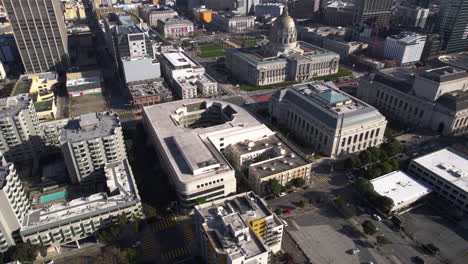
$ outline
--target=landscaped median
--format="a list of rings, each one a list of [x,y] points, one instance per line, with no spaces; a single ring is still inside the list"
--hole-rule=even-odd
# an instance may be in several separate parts
[[[220,45],[214,44],[206,44],[198,46],[198,50],[200,51],[200,57],[203,58],[207,58],[224,56],[226,54],[225,53],[223,49]]]

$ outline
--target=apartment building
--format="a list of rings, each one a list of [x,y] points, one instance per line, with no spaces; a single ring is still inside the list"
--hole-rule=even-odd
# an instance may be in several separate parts
[[[0,99],[0,134],[2,135],[0,138],[0,151],[5,157],[8,162],[22,161],[37,158],[37,151],[40,147],[39,132],[39,120],[36,113],[33,102],[29,94],[20,94],[15,96]]]
[[[384,56],[390,59],[397,61],[399,65],[406,66],[412,65],[420,61],[425,46],[426,40],[426,36],[415,33],[409,33],[407,32],[387,37],[385,41]]]
[[[247,181],[254,192],[258,194],[266,194],[265,186],[268,181],[275,179],[281,184],[285,186],[291,184],[296,178],[304,179],[305,183],[310,183],[312,179],[312,161],[308,160],[299,150],[294,147],[278,134],[256,140],[248,140],[235,144],[230,145],[225,152],[232,165],[239,171],[247,171],[245,176]]]
[[[19,233],[23,241],[28,241],[34,244],[39,244],[53,246],[59,249],[60,245],[79,240],[94,234],[99,230],[108,226],[115,221],[117,215],[124,215],[130,219],[142,216],[141,200],[138,191],[128,160],[124,159],[119,161],[106,164],[104,168],[106,191],[95,193],[91,195],[77,198],[61,203],[57,203],[32,210],[24,216]]]
[[[280,219],[274,214],[270,210],[265,202],[253,192],[247,192],[195,206],[195,228],[204,261],[209,264],[234,263],[252,263],[265,264],[270,263],[270,256],[280,251],[283,231],[283,225]]]
[[[376,107],[385,114],[406,124],[413,127],[423,128],[427,128],[445,135],[462,135],[468,133],[468,75],[466,71],[455,67],[448,66],[429,70],[422,73],[415,73],[403,68],[396,68],[384,69],[374,74],[370,74],[362,79],[357,92],[357,96],[364,101]]]
[[[182,207],[189,209],[196,203],[197,199],[205,199],[209,201],[229,195],[236,192],[236,184],[235,171],[223,155],[223,151],[230,145],[249,139],[255,139],[275,134],[259,122],[241,107],[225,102],[206,99],[188,99],[143,107],[143,123],[153,145],[159,154],[162,165],[167,172],[170,181],[174,187]]]
[[[76,118],[70,119],[63,129],[61,129],[59,140],[69,174],[73,183],[80,183],[84,181],[97,181],[102,174],[102,169],[106,163],[116,162],[121,160],[126,159],[126,154],[120,121],[117,115],[109,112],[91,113],[82,115]]]
[[[30,209],[30,205],[23,187],[16,171],[15,167],[12,163],[8,163],[3,156],[0,156],[0,205],[2,209],[0,211],[0,252],[4,252],[11,246],[15,245],[15,239],[12,234],[19,229],[24,218]]]
[[[274,94],[270,101],[269,111],[274,122],[287,127],[290,132],[314,148],[317,152],[334,158],[338,156],[361,151],[369,147],[378,146],[382,143],[387,122],[384,116],[373,107],[341,91],[331,82],[311,82],[289,86]]]
[[[455,207],[467,213],[468,213],[468,157],[450,148],[445,148],[414,159],[411,162],[409,166],[409,172],[428,186],[436,193],[451,203]]]

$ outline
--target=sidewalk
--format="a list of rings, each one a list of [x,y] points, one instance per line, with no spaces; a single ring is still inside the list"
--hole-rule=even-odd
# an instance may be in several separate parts
[[[34,260],[33,264],[40,264],[48,260],[57,260],[66,258],[70,257],[87,256],[97,256],[100,252],[101,248],[105,246],[106,245],[100,244],[94,244],[96,245],[92,246],[71,250],[63,253],[59,253],[55,252],[54,253],[50,253],[45,257],[43,257],[39,255],[35,261]]]

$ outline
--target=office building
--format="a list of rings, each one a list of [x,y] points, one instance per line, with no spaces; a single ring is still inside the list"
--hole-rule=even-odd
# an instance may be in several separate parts
[[[170,182],[174,187],[181,206],[185,208],[190,208],[196,203],[197,199],[204,199],[208,201],[228,196],[236,192],[236,183],[235,172],[222,153],[228,146],[248,139],[253,140],[275,134],[271,130],[259,122],[243,109],[235,105],[225,102],[206,99],[186,99],[188,100],[177,101],[149,106],[143,108],[143,123],[149,138],[160,156],[160,160],[168,175]]]
[[[428,34],[426,39],[426,43],[424,47],[423,52],[421,56],[421,62],[426,63],[431,60],[435,59],[439,56],[442,45],[442,39],[440,35],[438,34]]]
[[[352,24],[354,20],[355,8],[355,4],[348,2],[340,2],[336,1],[332,2],[324,8],[323,14],[323,20],[326,25],[335,26],[348,26]],[[325,2],[327,1],[322,1]]]
[[[357,53],[361,53],[368,49],[369,44],[359,41],[354,41],[348,42],[338,38],[329,37],[325,39],[323,41],[323,48],[339,54],[341,63],[342,62],[349,62],[349,55]]]
[[[152,6],[143,6],[141,7],[140,8],[140,15],[145,22],[149,24],[148,25],[152,27],[156,27],[158,23],[158,20],[164,20],[178,16],[177,12],[171,9],[167,8],[159,8]]]
[[[0,35],[0,61],[4,63],[10,62],[14,62],[18,60],[19,56],[14,36],[13,34],[4,34]]]
[[[259,17],[268,16],[277,17],[281,16],[284,10],[285,5],[278,3],[264,3],[255,6],[255,17]]]
[[[468,213],[468,157],[449,148],[445,148],[412,160],[409,166],[409,172],[433,190],[434,192],[448,201],[455,207],[461,210],[465,213]]]
[[[157,29],[165,39],[166,38],[174,39],[188,37],[193,35],[194,30],[194,26],[192,22],[186,19],[179,17],[173,17],[163,20],[158,20]]]
[[[374,179],[370,181],[373,187],[375,192],[382,196],[385,196],[389,198],[393,201],[393,206],[390,211],[390,213],[397,213],[403,211],[409,207],[414,203],[428,194],[432,192],[432,190],[414,179],[402,171],[398,170],[384,175]]]
[[[324,47],[324,43],[325,39],[329,39],[344,40],[345,38],[347,29],[342,27],[322,26],[316,26],[310,27],[307,26],[303,27],[298,27],[298,39],[302,40],[319,47]]]
[[[417,128],[426,128],[435,131],[444,135],[460,135],[468,133],[468,75],[466,71],[455,67],[448,66],[440,68],[432,69],[422,73],[417,74],[402,68],[393,68],[381,70],[375,74],[370,74],[362,78],[357,93],[358,97],[364,101],[376,107],[386,115],[391,117],[409,126]]]
[[[397,61],[399,65],[404,66],[412,65],[420,61],[425,46],[426,40],[426,36],[414,33],[401,33],[401,34],[390,36],[386,38],[385,42],[384,55],[388,58]]]
[[[383,27],[389,27],[391,16],[391,11],[393,4],[393,0],[356,0],[355,4],[356,6],[355,10],[354,23],[363,24],[363,23],[370,24],[376,24]]]
[[[205,97],[212,97],[217,95],[217,82],[205,72],[205,68],[186,54],[183,52],[173,51],[175,52],[168,52],[162,53],[159,59],[161,62],[161,67],[162,73],[173,89],[175,93],[179,98],[184,99],[197,98],[199,94]]]
[[[313,147],[316,152],[334,158],[338,156],[361,151],[382,144],[387,121],[375,108],[341,91],[331,82],[309,82],[290,86],[274,94],[270,101],[269,111],[273,121],[288,128],[289,132],[301,139],[304,143]]]
[[[106,163],[116,162],[126,159],[126,155],[121,126],[118,116],[112,113],[105,112],[103,113],[91,113],[82,115],[76,118],[70,119],[66,125],[61,129],[59,139],[61,147],[70,178],[73,183],[80,183],[86,181],[96,182],[100,180],[99,178],[102,174],[102,169]]]
[[[254,10],[256,5],[257,5],[262,1],[258,0],[206,0],[205,3],[206,7],[213,10],[218,11],[225,11],[234,12],[244,16],[254,14]]]
[[[131,104],[133,109],[141,109],[146,106],[154,105],[159,103],[172,101],[173,98],[172,91],[170,91],[162,79],[156,79],[152,80],[148,80],[137,82],[128,83],[127,87],[128,87],[131,97]]]
[[[439,14],[439,31],[441,34],[443,39],[442,50],[446,54],[466,51],[468,44],[468,0],[445,0],[441,2]]]
[[[20,94],[15,96],[0,99],[0,134],[2,135],[0,138],[0,151],[5,157],[8,162],[12,162],[28,160],[37,158],[37,151],[40,145],[38,125],[40,124],[35,110],[32,98],[29,94]]]
[[[226,32],[237,33],[250,31],[255,29],[255,16],[245,16],[234,13],[228,12],[220,12],[212,15],[212,23],[222,31]]]
[[[41,244],[55,247],[60,252],[59,245],[71,243],[75,241],[79,247],[79,240],[85,238],[94,234],[101,229],[107,227],[115,222],[117,216],[122,215],[126,216],[130,221],[134,217],[143,217],[142,210],[141,201],[131,168],[127,160],[125,159],[117,162],[107,163],[104,168],[105,180],[105,190],[89,195],[71,199],[65,195],[65,202],[49,202],[50,204],[41,206],[37,209],[31,210],[28,214],[24,216],[19,233],[23,241],[28,241],[33,244],[37,245]]]
[[[265,202],[253,192],[247,192],[195,206],[195,227],[203,258],[206,263],[220,264],[223,263],[250,263],[265,264],[270,263],[270,256],[280,251],[282,236],[284,228],[282,222],[276,215],[272,213]]]
[[[306,158],[304,154],[290,144],[278,134],[256,140],[249,140],[235,144],[230,145],[225,152],[229,160],[236,170],[243,172],[246,181],[255,193],[260,194],[269,194],[265,189],[266,184],[271,180],[275,179],[284,186],[293,184],[294,180],[299,178],[304,180],[306,184],[311,182],[312,178],[312,162]]]
[[[282,16],[276,20],[270,32],[269,41],[267,44],[254,47],[235,49],[229,49],[226,54],[226,68],[240,81],[245,82],[251,85],[266,85],[290,81],[298,81],[298,82],[310,80],[315,77],[329,75],[337,73],[339,61],[339,55],[335,53],[328,51],[302,41],[297,41],[297,32],[294,20],[290,17],[286,8]]]
[[[30,205],[23,187],[16,171],[15,167],[12,163],[8,163],[3,156],[0,156],[0,205],[2,209],[0,212],[0,252],[4,252],[11,246],[15,245],[15,240],[11,234],[19,229],[26,213],[30,210]]]
[[[397,7],[395,22],[399,25],[406,28],[415,28],[424,29],[426,26],[426,22],[428,18],[430,13],[430,9],[417,6],[401,5]]]
[[[64,69],[68,63],[68,53],[67,34],[64,22],[63,14],[60,2],[55,0],[45,0],[40,2],[36,0],[3,0],[3,4],[7,12],[11,22],[16,42],[23,64],[26,73],[37,73],[50,71]],[[31,18],[35,19],[33,24]]]

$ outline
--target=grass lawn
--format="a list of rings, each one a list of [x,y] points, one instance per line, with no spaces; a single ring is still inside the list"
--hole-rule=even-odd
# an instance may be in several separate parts
[[[285,82],[276,84],[261,86],[257,86],[245,84],[240,85],[240,90],[251,92],[253,91],[257,91],[271,89],[275,88],[284,87],[288,85],[295,84],[298,82],[292,81],[289,82]]]
[[[197,48],[199,49],[201,53],[200,57],[202,58],[206,58],[215,57],[224,56],[225,53],[222,47],[216,44],[204,44],[206,45],[201,45]]]
[[[252,46],[254,46],[261,40],[255,39],[247,39],[249,40],[245,40],[245,44],[246,43]]]
[[[339,78],[342,77],[348,76],[352,75],[352,72],[343,67],[339,67],[338,70],[339,71],[335,74],[324,76],[313,78],[316,80],[334,81]]]

